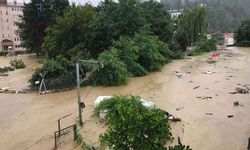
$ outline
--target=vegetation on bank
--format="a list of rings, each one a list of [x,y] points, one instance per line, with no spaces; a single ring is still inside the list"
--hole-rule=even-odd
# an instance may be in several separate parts
[[[246,20],[244,21],[243,21],[241,25],[237,31],[235,33],[235,41],[236,41],[235,45],[245,47],[250,47],[250,20]]]
[[[163,111],[159,109],[155,108],[147,108],[141,103],[140,97],[128,96],[115,96],[111,98],[100,103],[96,108],[94,114],[97,115],[102,110],[108,110],[106,117],[106,121],[108,125],[108,129],[105,133],[100,135],[100,142],[115,150],[126,149],[142,149],[177,150],[192,150],[187,146],[177,145],[169,148],[165,147],[165,144],[172,141],[172,136],[169,123],[165,116]]]
[[[14,71],[16,69],[21,69],[26,67],[26,66],[22,59],[12,59],[9,64],[11,64],[9,66],[1,67],[0,68],[0,73],[4,74],[2,73],[8,73],[10,71]]]
[[[97,70],[86,84],[109,86],[126,84],[129,77],[144,76],[150,72],[159,70],[167,63],[174,59],[182,58],[184,50],[187,45],[196,41],[205,36],[206,27],[206,20],[204,17],[207,11],[203,8],[197,8],[188,12],[178,21],[178,25],[174,27],[174,22],[161,4],[155,1],[139,2],[135,0],[120,0],[119,3],[111,1],[103,1],[98,7],[94,7],[88,4],[81,6],[71,5],[65,12],[63,16],[57,19],[57,21],[46,29],[46,35],[42,44],[43,52],[48,54],[49,60],[43,64],[45,65],[36,71],[29,82],[31,83],[31,87],[39,87],[34,83],[41,80],[39,73],[46,72],[45,82],[48,89],[59,88],[66,88],[75,84],[74,61],[76,57],[83,59],[95,59],[104,64],[104,68]],[[84,76],[88,69],[85,65],[82,72]],[[189,38],[187,42],[183,43],[180,39],[185,39],[187,35]],[[63,60],[61,63],[58,57]],[[193,30],[185,30],[189,28]],[[175,34],[173,30],[177,30]],[[191,19],[192,23],[188,20]]]

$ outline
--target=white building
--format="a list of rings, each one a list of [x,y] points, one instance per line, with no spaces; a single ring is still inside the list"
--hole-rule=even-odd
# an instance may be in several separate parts
[[[169,10],[168,13],[170,14],[171,18],[174,18],[172,19],[177,18],[182,14],[183,10],[184,9],[179,9],[181,10]]]
[[[234,37],[234,33],[224,33],[224,38],[225,42],[224,45],[229,46],[234,45],[235,42]]]
[[[23,48],[21,45],[22,40],[19,36],[19,29],[17,25],[17,22],[20,22],[20,16],[24,15],[23,14],[23,5],[22,3],[18,3],[14,1],[13,3],[7,2],[7,0],[0,0],[0,51],[4,51],[9,49],[8,48],[16,51],[17,50],[23,50]]]

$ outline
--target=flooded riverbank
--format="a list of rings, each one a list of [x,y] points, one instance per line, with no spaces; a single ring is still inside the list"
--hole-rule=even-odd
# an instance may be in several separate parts
[[[93,104],[97,96],[104,95],[137,95],[156,103],[156,106],[168,111],[178,117],[182,118],[182,123],[172,124],[174,138],[180,135],[182,143],[190,145],[195,150],[209,150],[213,149],[230,150],[242,150],[247,148],[247,140],[250,135],[250,94],[228,94],[241,84],[250,84],[250,49],[246,48],[231,48],[227,51],[232,52],[231,54],[222,56],[216,64],[207,64],[207,55],[192,57],[186,59],[174,61],[166,66],[159,72],[152,73],[144,77],[132,78],[127,85],[116,87],[89,87],[81,88],[81,94],[86,106],[83,112],[85,122],[84,126],[81,130],[87,143],[96,143],[99,133],[105,132],[105,127],[97,122],[97,120],[90,118],[94,108]],[[8,150],[25,150],[23,149],[35,150],[54,149],[53,133],[57,128],[57,119],[68,114],[73,114],[62,122],[64,127],[75,122],[77,114],[76,90],[45,95],[29,94],[0,94],[0,129],[2,137],[0,141],[1,148]],[[27,81],[32,73],[32,66],[37,66],[37,63],[30,59],[24,59],[29,68],[11,73],[8,77],[0,77],[0,87],[12,86],[18,88],[22,88],[27,87]],[[71,143],[60,146],[60,149],[77,149]],[[235,107],[233,101],[237,101],[243,106]],[[208,99],[196,98],[198,97],[212,97]],[[227,115],[234,115],[229,119]],[[0,61],[2,65],[2,57]]]

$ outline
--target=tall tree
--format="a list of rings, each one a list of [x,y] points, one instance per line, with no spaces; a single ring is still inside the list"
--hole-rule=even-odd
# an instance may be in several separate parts
[[[32,52],[35,52],[38,57],[40,53],[43,53],[41,46],[42,46],[44,35],[45,37],[45,30],[48,26],[52,25],[55,21],[57,16],[62,16],[65,9],[69,4],[68,0],[31,0],[31,2],[29,3],[24,5],[22,20],[23,21],[19,24],[19,28],[21,29],[20,37],[24,40],[23,44],[26,48]]]
[[[86,59],[86,56],[87,58],[89,53],[92,56],[94,52],[92,52],[90,47],[94,44],[92,39],[93,35],[93,30],[90,26],[93,19],[96,15],[96,13],[94,9],[91,5],[87,4],[84,6],[78,6],[72,5],[65,13],[63,17],[57,20],[56,24],[48,28],[46,32],[47,34],[44,40],[43,47],[46,51],[47,52],[49,57],[52,58],[56,58],[56,56],[61,55],[71,60],[71,56],[75,56],[80,53],[84,55]]]
[[[207,21],[207,16],[206,18],[207,12],[206,8],[200,7],[196,7],[198,8],[193,8],[195,9],[185,11],[184,13],[178,21],[176,35],[175,34],[178,43],[183,47],[181,48],[186,48],[186,46],[194,44],[197,41],[203,37],[204,37],[207,31],[207,26],[208,28]]]
[[[247,20],[243,21],[240,27],[235,33],[236,37],[235,35],[236,45],[239,46],[250,47],[250,20]]]
[[[150,26],[152,32],[157,36],[163,41],[166,42],[170,42],[172,38],[173,32],[173,25],[171,21],[170,15],[167,12],[162,4],[156,1],[151,0],[141,3],[140,5],[143,17]]]
[[[100,10],[99,15],[95,20],[92,27],[94,29],[95,35],[95,39],[92,40],[97,41],[92,49],[97,51],[97,54],[101,52],[105,49],[112,45],[112,42],[119,39],[120,36],[133,36],[137,30],[138,31],[144,24],[144,20],[140,14],[140,10],[138,6],[139,2],[138,0],[119,0],[119,2],[118,3],[111,0],[104,0],[99,7]]]

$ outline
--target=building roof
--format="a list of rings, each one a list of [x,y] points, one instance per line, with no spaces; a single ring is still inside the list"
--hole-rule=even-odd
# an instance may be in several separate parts
[[[5,6],[10,7],[14,6],[19,7],[23,7],[24,5],[24,3],[13,2],[9,2],[5,3],[6,2],[0,2],[0,6]]]
[[[224,38],[234,38],[234,33],[224,33]]]

